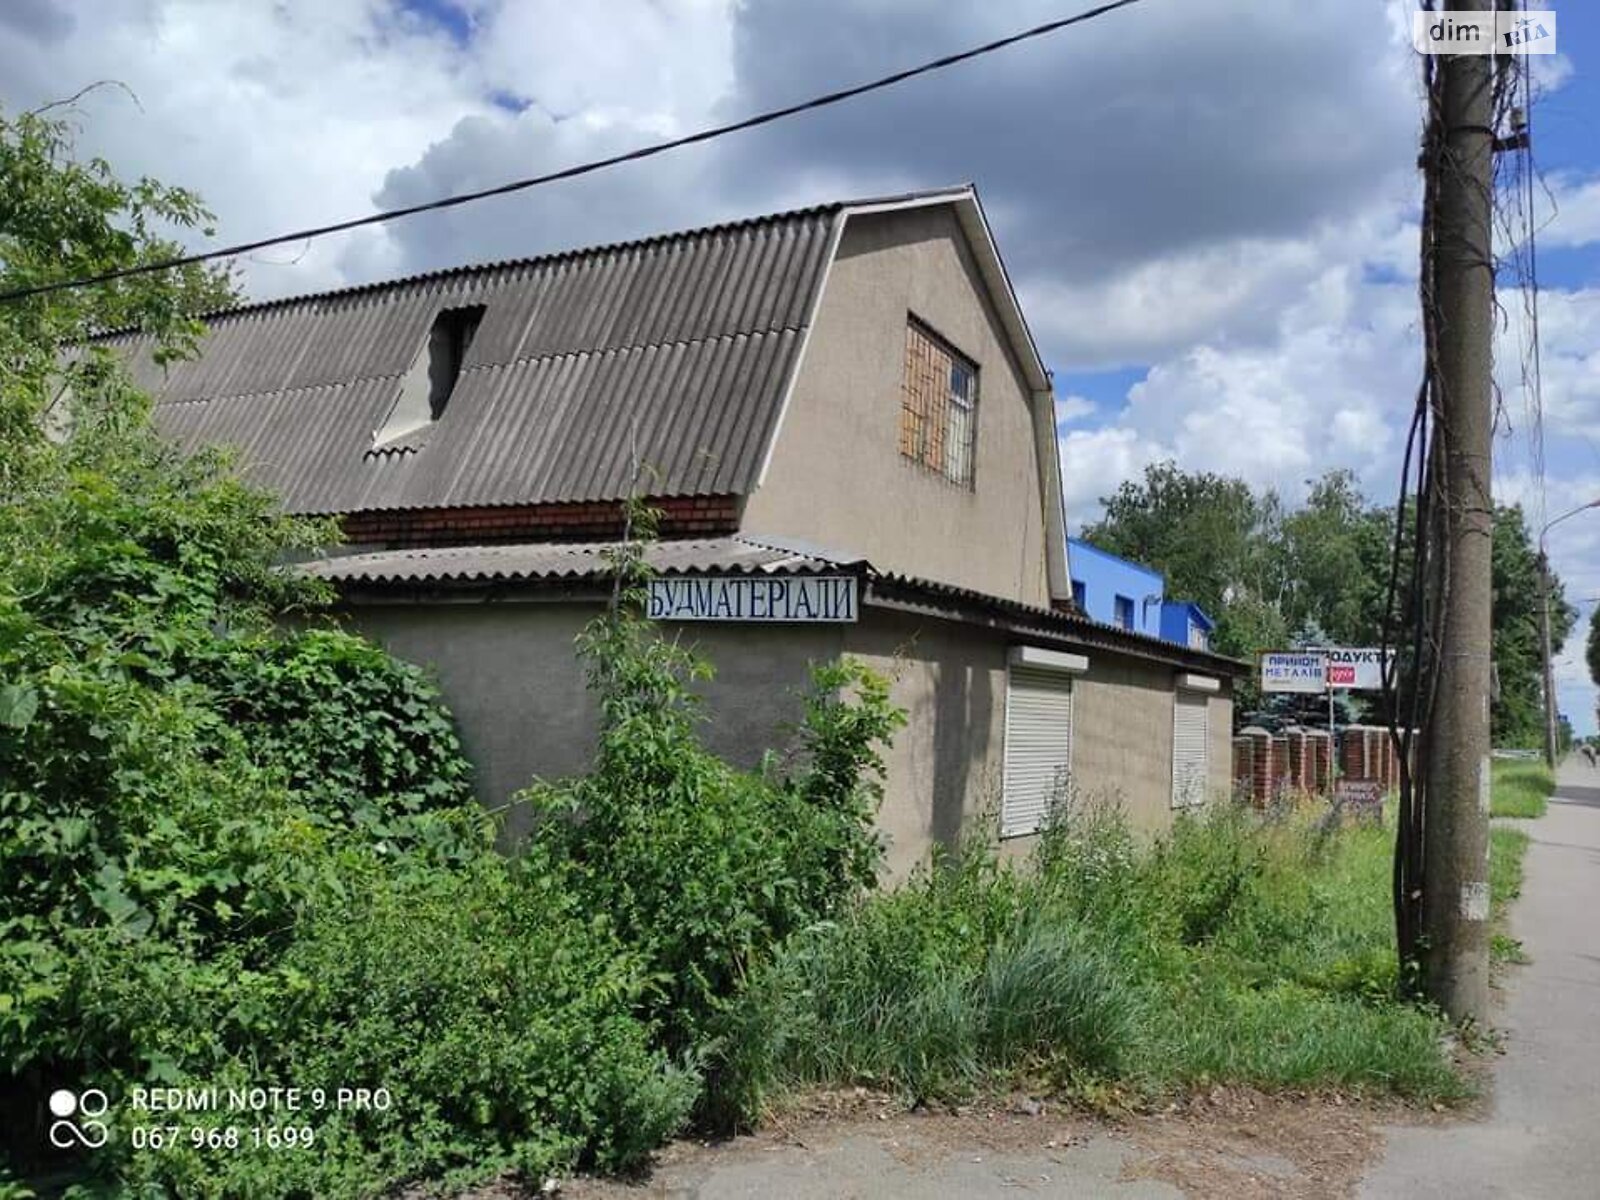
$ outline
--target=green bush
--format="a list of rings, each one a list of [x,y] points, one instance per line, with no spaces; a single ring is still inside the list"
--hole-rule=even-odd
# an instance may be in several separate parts
[[[431,809],[464,805],[472,801],[471,772],[450,716],[440,702],[436,688],[419,668],[394,659],[366,640],[335,630],[315,629],[289,636],[278,635],[224,644],[202,670],[228,723],[242,734],[252,759],[278,774],[287,788],[314,811],[339,824],[355,824],[380,839],[407,836],[407,818]]]
[[[718,1019],[765,953],[788,936],[832,915],[874,882],[882,851],[873,821],[881,795],[880,747],[904,719],[888,702],[886,682],[856,663],[843,662],[815,668],[793,760],[782,766],[772,755],[755,771],[739,771],[705,750],[698,741],[698,703],[692,685],[710,672],[706,665],[641,620],[631,593],[615,611],[593,622],[580,640],[601,709],[601,731],[594,769],[583,777],[531,787],[522,797],[539,817],[527,853],[533,868],[560,879],[588,910],[608,914],[624,943],[641,955],[657,983],[645,1005],[672,1053],[697,1057],[710,1077],[705,1115],[719,1113],[720,1043],[714,1032]],[[626,578],[637,577],[637,564],[624,561],[617,565]]]
[[[369,1195],[397,1181],[515,1165],[533,1173],[580,1161],[613,1168],[634,1161],[680,1125],[697,1083],[658,1049],[655,1028],[637,1015],[653,979],[637,956],[563,892],[512,868],[494,852],[488,818],[468,799],[468,768],[437,693],[421,674],[348,635],[326,630],[282,635],[273,622],[312,611],[324,597],[274,564],[323,532],[274,514],[270,500],[239,485],[219,458],[182,459],[152,437],[135,397],[107,375],[107,419],[59,446],[34,447],[26,464],[29,487],[0,505],[0,774],[0,1071],[10,1146],[36,1156],[43,1094],[73,1080],[123,1098],[135,1084],[389,1086],[398,1096],[391,1117],[325,1115],[316,1153],[224,1156],[185,1150],[134,1153],[124,1138],[85,1164],[111,1192],[157,1183],[191,1195]]]
[[[196,989],[189,974],[151,992],[126,968],[102,974],[113,985],[96,998],[101,1014],[202,1030],[221,1022],[205,1054],[184,1059],[183,1079],[265,1085],[386,1088],[393,1100],[384,1111],[319,1113],[307,1119],[318,1139],[314,1153],[258,1152],[220,1156],[186,1148],[129,1161],[126,1182],[156,1181],[183,1194],[367,1196],[406,1181],[443,1179],[462,1183],[514,1168],[534,1180],[581,1164],[609,1170],[631,1165],[681,1127],[699,1083],[652,1045],[651,1029],[633,1015],[647,982],[637,958],[552,882],[490,853],[465,868],[402,870],[370,854],[341,857],[338,893],[320,897],[293,944],[264,971],[236,978],[222,993]]]

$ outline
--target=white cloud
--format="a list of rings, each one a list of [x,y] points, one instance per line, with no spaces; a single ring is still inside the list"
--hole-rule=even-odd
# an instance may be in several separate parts
[[[65,33],[43,46],[36,27],[0,26],[0,75],[8,107],[31,107],[62,98],[94,79],[121,80],[138,96],[137,105],[115,89],[100,89],[80,102],[84,149],[105,155],[123,175],[149,174],[198,189],[217,214],[223,237],[238,240],[366,212],[387,170],[414,157],[462,116],[487,109],[480,90],[444,30],[401,15],[385,15],[361,0],[282,0],[273,4],[215,4],[199,0],[94,7],[94,15],[55,8]],[[303,250],[293,245],[262,253],[246,266],[249,285],[260,293],[301,291],[344,282],[338,242],[331,241]],[[299,257],[293,268],[269,266]]]
[[[1091,416],[1097,411],[1095,405],[1085,397],[1076,394],[1055,397],[1055,422],[1058,430],[1065,426],[1079,422]]]
[[[1565,172],[1546,179],[1553,201],[1539,189],[1535,192],[1535,210],[1539,242],[1542,247],[1576,247],[1600,242],[1600,177],[1571,172]]]
[[[1076,531],[1099,516],[1099,499],[1112,494],[1123,481],[1138,478],[1147,465],[1172,456],[1171,449],[1146,439],[1133,429],[1111,427],[1093,431],[1075,430],[1060,439],[1064,500],[1070,529]]]
[[[683,133],[691,123],[703,120],[732,84],[732,0],[682,0],[669,4],[640,0],[611,0],[602,8],[559,0],[520,0],[487,10],[473,44],[487,85],[509,96],[530,100],[551,116],[585,114],[667,135]]]

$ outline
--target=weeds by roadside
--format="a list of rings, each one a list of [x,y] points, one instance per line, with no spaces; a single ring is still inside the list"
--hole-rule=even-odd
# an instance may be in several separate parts
[[[1554,774],[1543,762],[1514,760],[1494,760],[1492,764],[1493,791],[1491,812],[1494,817],[1525,818],[1537,818],[1545,815],[1549,796],[1553,794],[1556,785]]]
[[[728,1032],[763,1078],[746,1082],[751,1102],[809,1085],[861,1083],[898,1090],[912,1102],[953,1099],[987,1084],[1023,1077],[1050,1088],[1088,1095],[1108,1088],[1146,1098],[1223,1081],[1273,1087],[1343,1087],[1434,1101],[1459,1100],[1468,1090],[1442,1047],[1443,1021],[1398,999],[1388,889],[1392,833],[1381,827],[1355,826],[1327,835],[1310,809],[1273,822],[1226,807],[1180,819],[1171,834],[1149,849],[1139,849],[1115,811],[1082,811],[1047,834],[1032,861],[1019,869],[975,848],[920,875],[901,891],[868,901],[848,916],[793,938],[753,981]]]
[[[1520,941],[1507,932],[1507,914],[1509,906],[1521,893],[1524,860],[1530,839],[1528,834],[1519,829],[1498,826],[1491,829],[1490,885],[1492,905],[1491,964],[1497,968],[1530,962]]]

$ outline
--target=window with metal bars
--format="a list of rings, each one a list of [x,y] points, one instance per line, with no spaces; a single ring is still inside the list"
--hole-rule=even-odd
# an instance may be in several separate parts
[[[973,486],[978,388],[978,368],[914,318],[908,319],[899,449],[903,455],[943,475],[950,482],[969,489]]]

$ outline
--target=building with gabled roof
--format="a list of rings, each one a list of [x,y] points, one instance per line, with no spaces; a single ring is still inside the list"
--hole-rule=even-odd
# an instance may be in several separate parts
[[[1026,839],[1067,791],[1117,792],[1139,822],[1156,826],[1199,793],[1227,790],[1233,661],[1091,620],[1073,608],[1050,381],[971,186],[811,208],[621,244],[240,307],[210,316],[198,359],[161,368],[139,334],[113,335],[139,382],[155,394],[157,425],[184,446],[233,445],[246,476],[276,491],[289,511],[338,517],[346,544],[306,569],[337,583],[350,622],[437,673],[476,764],[483,800],[497,806],[532,778],[581,770],[592,747],[596,716],[571,639],[608,593],[606,548],[622,535],[624,499],[641,494],[662,512],[653,613],[703,647],[719,671],[707,690],[710,745],[746,763],[782,741],[810,663],[849,652],[885,670],[911,719],[891,750],[883,823],[896,873],[980,818],[1004,838]]]

